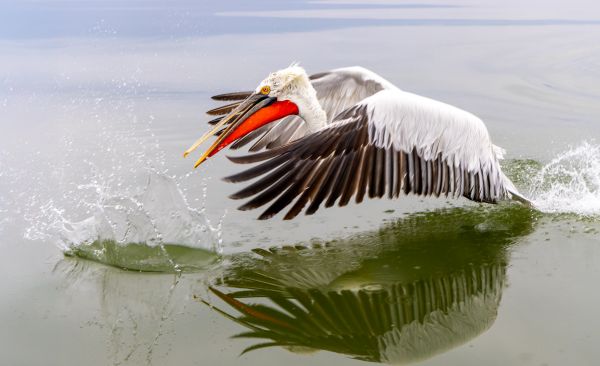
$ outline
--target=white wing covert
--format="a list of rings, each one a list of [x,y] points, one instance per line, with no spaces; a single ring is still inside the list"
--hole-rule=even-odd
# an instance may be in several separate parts
[[[235,163],[261,163],[238,174],[225,178],[229,182],[239,182],[261,177],[255,182],[230,197],[236,199],[253,197],[239,209],[243,210],[253,209],[274,201],[259,218],[266,220],[292,204],[284,219],[291,219],[300,213],[307,204],[306,214],[313,214],[324,201],[327,208],[333,205],[345,206],[353,196],[358,204],[368,195],[371,199],[386,196],[390,198],[400,197],[401,193],[431,196],[465,197],[474,201],[493,203],[509,197],[516,190],[502,172],[498,161],[500,149],[493,145],[481,120],[469,113],[446,104],[395,89],[378,92],[340,113],[330,125],[316,132],[284,145],[264,152],[238,157],[229,157]]]
[[[398,90],[395,86],[380,76],[373,72],[362,67],[351,67],[341,68],[326,72],[311,75],[310,80],[317,93],[317,97],[328,117],[328,123],[332,122],[338,114],[351,107],[368,97],[373,95],[383,90]]]

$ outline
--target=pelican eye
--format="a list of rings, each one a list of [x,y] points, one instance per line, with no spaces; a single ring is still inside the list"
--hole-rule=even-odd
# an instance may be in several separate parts
[[[268,95],[270,92],[270,87],[268,86],[263,86],[260,91],[260,93],[264,95]]]

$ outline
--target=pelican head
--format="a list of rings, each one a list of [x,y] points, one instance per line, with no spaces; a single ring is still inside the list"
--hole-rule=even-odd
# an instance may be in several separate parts
[[[314,89],[305,70],[295,63],[289,67],[269,74],[264,80],[260,82],[253,93],[220,121],[208,132],[199,139],[184,153],[184,157],[194,150],[208,138],[218,132],[225,126],[216,140],[195,163],[196,168],[208,158],[214,155],[225,147],[255,130],[269,123],[290,115],[299,115],[306,120],[310,127],[313,120],[326,120],[325,114],[319,103]]]

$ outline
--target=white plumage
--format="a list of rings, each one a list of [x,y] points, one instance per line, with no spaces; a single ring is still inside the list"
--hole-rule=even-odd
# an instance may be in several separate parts
[[[359,67],[343,68],[308,76],[302,67],[293,65],[288,68],[272,73],[257,86],[255,93],[270,90],[268,96],[279,101],[289,101],[297,106],[299,116],[289,116],[257,129],[234,143],[231,148],[238,148],[256,140],[250,151],[267,150],[256,154],[229,158],[236,163],[262,163],[225,180],[237,182],[263,176],[245,189],[233,195],[232,199],[255,197],[239,209],[252,209],[274,201],[260,218],[269,218],[287,206],[293,204],[285,219],[293,218],[308,204],[307,214],[313,214],[324,200],[326,206],[331,206],[339,199],[338,205],[344,206],[354,196],[359,203],[368,192],[369,197],[381,197],[387,192],[390,198],[399,196],[400,192],[424,195],[464,196],[472,200],[492,203],[511,197],[527,203],[507,177],[503,174],[499,162],[504,151],[493,144],[483,122],[473,114],[447,104],[401,90],[372,71]],[[216,99],[229,100],[242,99],[252,93],[232,93],[220,95]],[[238,102],[227,107],[235,113]]]

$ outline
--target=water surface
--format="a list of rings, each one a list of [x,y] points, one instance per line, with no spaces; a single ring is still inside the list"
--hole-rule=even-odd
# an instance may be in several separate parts
[[[600,357],[597,283],[600,279],[600,165],[600,103],[600,12],[595,2],[506,2],[302,1],[220,2],[56,1],[5,1],[0,8],[0,289],[4,299],[0,304],[0,363],[14,365],[165,365],[361,364],[365,361],[433,365],[592,365]],[[255,221],[258,213],[235,211],[236,203],[225,198],[240,187],[219,180],[238,168],[219,155],[195,171],[180,155],[206,128],[204,111],[214,106],[209,95],[254,87],[267,73],[297,60],[311,73],[343,66],[360,65],[373,69],[403,89],[451,103],[477,114],[486,122],[495,143],[508,150],[505,170],[543,212],[536,212],[512,205],[485,207],[459,200],[407,198],[396,201],[379,200],[326,210],[291,221]]]

